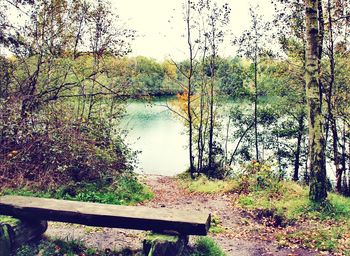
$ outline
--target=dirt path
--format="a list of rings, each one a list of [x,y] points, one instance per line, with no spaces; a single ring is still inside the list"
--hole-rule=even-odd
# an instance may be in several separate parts
[[[142,181],[148,185],[154,191],[155,197],[153,200],[141,204],[147,206],[156,208],[163,207],[181,209],[196,209],[209,211],[221,221],[221,226],[225,228],[225,231],[218,234],[209,234],[224,250],[228,255],[249,256],[283,256],[281,255],[291,256],[318,255],[318,253],[298,248],[278,248],[276,244],[272,242],[274,229],[258,223],[250,218],[250,216],[236,208],[232,204],[233,197],[229,195],[213,195],[190,193],[179,186],[177,182],[174,178],[158,176],[142,177]],[[109,248],[114,249],[129,248],[132,250],[139,250],[142,245],[142,241],[145,233],[140,231],[119,229],[99,228],[83,227],[85,226],[57,223],[50,223],[49,228],[46,234],[51,237],[65,238],[82,240],[86,245],[103,249]]]

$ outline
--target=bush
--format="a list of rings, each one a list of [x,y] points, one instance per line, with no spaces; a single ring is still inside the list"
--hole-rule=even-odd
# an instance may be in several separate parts
[[[1,149],[0,166],[0,187],[16,187],[28,185],[34,185],[46,189],[59,186],[73,182],[90,182],[113,176],[123,171],[132,171],[132,155],[119,138],[111,135],[112,129],[110,122],[102,117],[86,123],[76,119],[72,113],[74,112],[67,103],[51,105],[30,114],[22,116],[20,99],[10,98],[0,103],[0,145]]]
[[[243,170],[237,175],[236,179],[240,185],[236,190],[236,192],[241,193],[247,194],[247,193],[256,191],[267,190],[270,192],[271,197],[278,196],[280,195],[282,187],[279,177],[273,171],[270,165],[266,163],[261,163],[253,161],[243,166]]]

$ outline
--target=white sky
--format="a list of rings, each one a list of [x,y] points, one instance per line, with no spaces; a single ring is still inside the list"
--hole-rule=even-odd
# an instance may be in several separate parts
[[[185,29],[185,24],[183,20],[183,14],[182,5],[185,0],[110,0],[112,6],[112,11],[116,10],[117,13],[128,28],[133,29],[137,31],[137,36],[132,45],[132,56],[136,56],[140,55],[154,58],[160,61],[169,58],[177,60],[183,60],[188,56],[186,40],[183,36]],[[232,35],[240,36],[242,32],[250,27],[249,7],[259,5],[261,14],[263,15],[265,20],[270,20],[273,14],[274,10],[271,0],[211,0],[219,4],[228,3],[231,8],[230,23],[227,28]],[[220,55],[226,57],[235,55],[235,47],[231,45],[232,36],[228,35],[224,43],[221,47]]]
[[[151,57],[160,60],[170,57],[174,59],[179,60],[186,58],[186,49],[185,38],[181,37],[184,32],[185,25],[183,21],[182,8],[183,0],[111,0],[113,7],[116,8],[121,19],[131,28],[137,31],[138,36],[132,45],[133,56],[141,55]],[[270,0],[217,0],[218,3],[228,2],[231,8],[230,24],[228,27],[234,35],[239,36],[241,32],[248,28],[250,24],[249,9],[250,5],[254,6],[259,5],[261,13],[265,16],[267,20],[272,16],[274,10]],[[233,56],[235,51],[233,46],[227,41],[222,47],[221,55],[226,56]]]

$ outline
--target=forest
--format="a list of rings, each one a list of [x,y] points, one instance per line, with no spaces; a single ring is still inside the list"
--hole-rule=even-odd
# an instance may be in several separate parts
[[[235,1],[195,0],[178,1],[182,16],[183,37],[185,57],[180,60],[169,57],[161,60],[148,56],[133,56],[133,43],[140,33],[122,19],[107,0],[1,0],[0,8],[0,196],[13,195],[49,198],[106,204],[189,210],[197,209],[210,211],[212,218],[208,236],[193,239],[180,255],[350,255],[350,61],[350,2],[346,0],[272,0],[273,19],[266,19],[261,8],[254,4],[249,9],[249,28],[239,35],[232,35],[230,19],[235,12]],[[50,222],[46,237],[38,241],[27,242],[11,251],[11,255],[142,255],[141,241],[149,233],[121,231]],[[138,148],[127,139],[136,127],[126,121],[135,102],[142,106],[138,118],[156,134],[149,140],[141,140],[148,133],[136,134],[137,140],[158,150],[148,161],[154,164],[147,168],[140,159],[148,148]],[[157,122],[147,121],[146,106],[157,108],[157,100],[166,114],[167,125],[179,127],[179,135],[172,140],[184,142],[179,147],[184,154],[173,153],[174,164],[167,164],[161,151],[174,150],[175,144],[156,141],[173,135],[170,128],[156,127]],[[0,215],[0,256],[2,256],[1,223],[15,225],[16,219]],[[156,172],[157,162],[175,169],[175,173]],[[228,43],[236,49],[229,57],[222,53]],[[175,161],[184,163],[184,169]]]

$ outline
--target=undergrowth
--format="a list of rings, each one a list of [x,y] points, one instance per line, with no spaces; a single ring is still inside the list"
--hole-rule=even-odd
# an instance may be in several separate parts
[[[69,200],[89,202],[102,203],[120,205],[132,205],[147,200],[152,199],[153,195],[149,188],[140,183],[133,174],[117,177],[112,180],[106,180],[93,183],[74,183],[63,186],[56,189],[46,190],[41,190],[40,188],[32,187],[26,187],[19,189],[7,189],[0,192],[4,195],[10,195],[31,196],[45,198],[51,198]]]
[[[206,193],[210,194],[219,193],[223,193],[231,191],[237,187],[238,185],[236,181],[232,179],[222,180],[212,179],[208,179],[205,175],[201,175],[194,180],[193,181],[187,172],[186,173],[180,174],[178,177],[179,183],[180,181],[181,186],[187,189],[191,192]]]
[[[314,203],[309,200],[309,188],[291,181],[281,181],[279,176],[272,171],[270,166],[265,163],[261,164],[254,162],[245,165],[241,172],[230,179],[219,181],[213,180],[209,180],[203,177],[192,180],[187,176],[183,175],[179,177],[181,184],[190,191],[206,193],[235,193],[236,196],[232,196],[235,205],[255,216],[253,221],[261,223],[265,225],[276,227],[274,233],[276,240],[280,246],[303,247],[334,253],[338,255],[350,255],[350,199],[334,193],[329,193],[327,201],[321,203]],[[216,226],[210,231],[215,233]],[[289,226],[288,230],[283,228]]]
[[[44,240],[39,243],[32,243],[24,245],[17,249],[13,254],[13,256],[38,256],[36,255],[45,256],[73,256],[77,255],[92,256],[131,256],[136,253],[128,249],[120,251],[115,251],[107,249],[103,251],[91,248],[86,247],[83,242],[79,240],[75,240],[65,239],[66,240],[58,239],[52,240]]]

